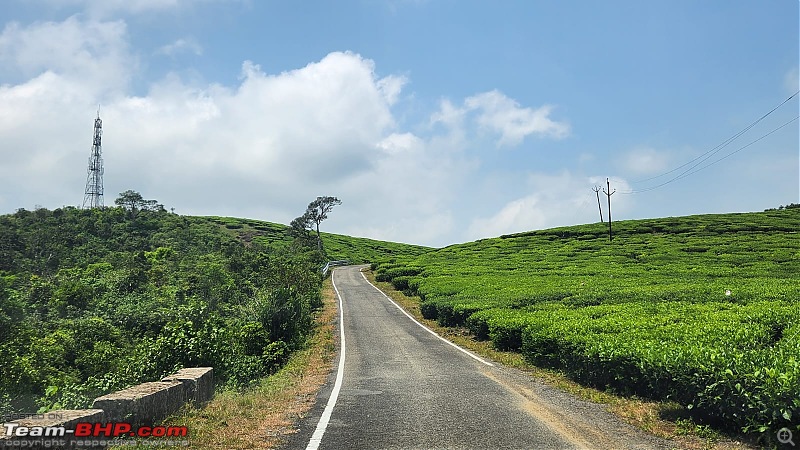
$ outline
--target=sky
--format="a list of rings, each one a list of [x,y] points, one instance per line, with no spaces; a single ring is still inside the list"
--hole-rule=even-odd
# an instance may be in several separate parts
[[[613,220],[764,210],[800,201],[800,170],[798,117],[799,2],[795,0],[622,0],[592,1],[352,0],[336,1],[176,0],[4,0],[0,14],[0,213],[82,205],[96,115],[103,120],[104,203],[111,206],[120,193],[130,188],[180,214],[242,217],[287,224],[318,196],[337,196],[342,202],[322,225],[323,231],[438,247],[516,232],[600,221],[595,187],[610,188]],[[608,219],[608,196],[599,191],[604,218]]]

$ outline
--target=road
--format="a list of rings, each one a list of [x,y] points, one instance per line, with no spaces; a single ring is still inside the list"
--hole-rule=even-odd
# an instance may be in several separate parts
[[[315,407],[286,444],[285,448],[356,449],[464,449],[671,448],[670,443],[639,432],[603,410],[602,406],[582,401],[538,382],[522,372],[501,366],[473,355],[449,343],[415,321],[366,280],[358,267],[336,268],[331,276],[340,298],[340,323],[344,324],[344,345],[340,342],[339,356],[344,355],[344,364],[335,368],[328,382],[319,395]]]

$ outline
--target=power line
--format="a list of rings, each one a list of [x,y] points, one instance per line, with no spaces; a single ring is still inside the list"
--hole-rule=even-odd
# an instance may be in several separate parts
[[[688,176],[700,171],[713,165],[754,144],[776,132],[792,123],[792,122],[797,121],[800,115],[797,116],[762,136],[732,152],[704,166],[685,175]]]
[[[686,163],[671,170],[650,178],[631,182],[636,184],[660,178],[690,166],[678,175],[660,184],[648,188],[638,189],[632,189],[628,191],[620,191],[624,194],[632,194],[646,192],[659,188],[698,172],[710,166],[719,162],[761,140],[796,120],[797,117],[731,153],[708,164],[700,166],[711,158],[766,118],[774,112],[799,94],[800,94],[800,89],[787,98],[782,102],[760,117],[743,129],[710,150],[702,154]]]
[[[687,170],[689,171],[709,158],[731,143],[739,137],[748,131],[800,93],[800,89],[778,105],[740,131],[710,150],[704,153],[684,164],[662,174],[641,180],[631,182],[635,184],[641,183],[662,177],[679,170],[684,167],[688,166],[696,161],[701,160]]]
[[[699,164],[708,159],[708,157],[703,159],[701,162],[688,169],[679,175],[669,180],[658,185],[647,188],[622,192],[624,194],[637,194],[653,190],[694,174],[711,166],[751,146],[792,123],[800,118],[800,116],[795,116],[794,118],[756,139],[734,151],[703,166],[695,169]]]

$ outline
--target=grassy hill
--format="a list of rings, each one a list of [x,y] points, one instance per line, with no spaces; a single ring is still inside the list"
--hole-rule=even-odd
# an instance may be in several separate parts
[[[395,258],[376,265],[378,280],[391,281],[397,289],[420,296],[422,313],[444,325],[468,327],[477,339],[490,339],[496,348],[520,351],[532,363],[561,370],[580,382],[622,393],[663,400],[674,400],[689,409],[697,420],[772,438],[781,426],[800,431],[800,233],[800,208],[755,213],[709,215],[615,222],[613,241],[609,242],[606,224],[594,224],[535,231],[447,247],[413,257]]]
[[[68,207],[50,211],[43,208],[0,216],[0,354],[0,415],[58,408],[86,408],[96,396],[145,381],[157,380],[181,367],[214,366],[216,380],[230,388],[242,387],[279,369],[293,351],[302,348],[311,329],[313,309],[321,305],[320,263],[308,249],[294,247],[285,226],[246,219],[178,216],[160,209],[142,210],[115,208],[84,210]],[[350,259],[353,263],[368,262],[389,255],[419,255],[428,248],[327,234],[323,237],[330,259]]]
[[[433,249],[428,247],[348,236],[323,232],[321,234],[325,251],[329,260],[348,260],[353,264],[369,263],[395,256],[414,256],[422,254]],[[269,222],[255,220],[224,217],[208,217],[207,219],[229,230],[243,242],[257,242],[275,249],[285,249],[291,244],[291,240],[286,233],[288,226]]]

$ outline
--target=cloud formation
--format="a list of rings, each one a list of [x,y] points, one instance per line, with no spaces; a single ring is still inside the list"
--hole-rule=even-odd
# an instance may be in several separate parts
[[[127,25],[122,21],[82,21],[75,15],[62,22],[41,22],[26,26],[13,22],[5,26],[0,38],[0,74],[13,80],[29,80],[46,73],[52,73],[69,83],[81,84],[84,88],[102,92],[109,89],[122,88],[129,82],[131,74],[138,70],[138,60],[130,52],[127,39]]]
[[[570,128],[569,123],[556,121],[550,118],[554,106],[546,105],[535,109],[528,107],[521,107],[518,102],[496,90],[476,94],[465,99],[462,106],[457,106],[447,99],[442,100],[438,111],[431,116],[431,124],[441,124],[457,135],[464,135],[464,126],[474,126],[479,130],[494,136],[497,147],[514,147],[522,143],[525,138],[532,136],[559,139],[569,136]]]
[[[477,111],[476,123],[481,127],[499,134],[498,146],[514,146],[520,144],[526,136],[533,135],[555,138],[565,138],[569,132],[569,125],[563,122],[554,121],[549,117],[554,107],[547,105],[534,109],[521,107],[517,102],[496,90],[472,96],[467,98],[464,103],[467,111]]]
[[[277,74],[265,73],[255,61],[242,62],[240,80],[232,85],[187,83],[176,73],[166,73],[135,96],[130,86],[139,69],[139,57],[130,51],[125,21],[101,21],[74,16],[64,21],[6,26],[0,37],[0,61],[6,83],[0,85],[0,179],[0,210],[7,213],[21,207],[79,205],[82,197],[93,122],[99,102],[104,123],[105,203],[111,205],[118,192],[131,188],[184,214],[242,216],[287,223],[302,212],[309,201],[319,195],[336,195],[345,202],[328,223],[329,231],[438,246],[464,239],[463,223],[469,221],[469,190],[480,161],[466,153],[464,135],[488,131],[503,145],[516,145],[530,135],[558,138],[568,133],[568,125],[550,119],[550,107],[527,108],[495,90],[468,97],[457,107],[445,101],[429,120],[446,125],[444,132],[415,133],[399,128],[393,112],[409,80],[399,75],[378,76],[374,61],[352,52],[333,52],[303,67]],[[477,235],[516,226],[547,224],[510,209],[513,205],[497,214],[498,225],[485,221],[474,224]],[[164,53],[200,48],[186,39],[162,48]],[[547,202],[547,194],[533,194],[524,203]]]

